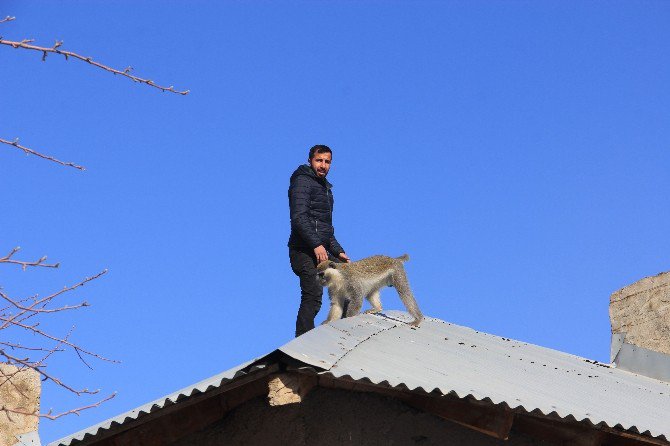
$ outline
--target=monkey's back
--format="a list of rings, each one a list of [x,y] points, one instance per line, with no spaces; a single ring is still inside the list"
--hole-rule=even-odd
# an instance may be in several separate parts
[[[398,258],[383,255],[375,255],[342,265],[344,270],[349,269],[352,271],[359,272],[368,276],[377,274],[399,266],[402,267],[403,260],[408,258],[407,254]]]

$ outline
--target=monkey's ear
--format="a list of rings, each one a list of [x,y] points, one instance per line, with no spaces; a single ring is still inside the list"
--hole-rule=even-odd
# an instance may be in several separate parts
[[[330,261],[328,265],[329,268],[334,268],[335,270],[336,266],[336,263],[332,261]]]

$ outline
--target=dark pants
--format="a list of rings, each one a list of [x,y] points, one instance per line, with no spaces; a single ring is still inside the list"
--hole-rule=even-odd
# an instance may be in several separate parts
[[[289,255],[292,271],[299,277],[301,292],[301,299],[296,322],[296,337],[314,328],[314,320],[321,307],[322,303],[323,287],[318,283],[316,267],[317,261],[313,251],[309,250],[298,249],[289,247]],[[340,261],[331,255],[329,253],[329,258],[334,261]]]

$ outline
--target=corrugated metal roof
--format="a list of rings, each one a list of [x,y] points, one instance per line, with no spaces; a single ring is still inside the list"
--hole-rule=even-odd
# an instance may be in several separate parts
[[[309,332],[280,348],[285,353],[303,362],[320,368],[333,377],[369,381],[373,383],[456,395],[462,398],[470,396],[530,412],[538,410],[547,415],[552,414],[611,427],[619,426],[624,429],[657,437],[670,438],[670,384],[654,379],[621,370],[587,359],[542,347],[480,332],[428,317],[417,330],[404,323],[412,319],[407,313],[392,311],[380,316],[364,315],[355,318],[343,319]]]
[[[50,443],[48,446],[65,446],[74,445],[81,441],[106,432],[125,423],[135,420],[142,415],[151,413],[181,401],[189,397],[211,390],[229,382],[236,378],[261,369],[266,367],[262,364],[252,367],[246,372],[243,370],[258,360],[257,358],[197,383],[143,405],[139,407],[80,431],[73,434]]]
[[[279,351],[316,369],[317,373],[389,386],[475,398],[531,412],[538,410],[546,415],[556,415],[627,430],[670,440],[670,384],[566,353],[480,332],[432,318],[426,318],[418,329],[406,325],[412,319],[406,312],[390,311],[380,315],[362,315],[321,326],[282,346]],[[238,377],[266,367],[265,360],[256,359],[101,423],[49,444],[49,446],[69,446],[116,428],[139,417],[142,413],[150,413],[199,393],[216,388]]]

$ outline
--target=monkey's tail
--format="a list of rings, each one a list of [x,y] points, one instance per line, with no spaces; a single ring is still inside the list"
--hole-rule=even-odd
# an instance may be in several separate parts
[[[403,262],[405,262],[409,260],[410,258],[408,254],[404,254],[401,256],[397,257],[397,259]]]

